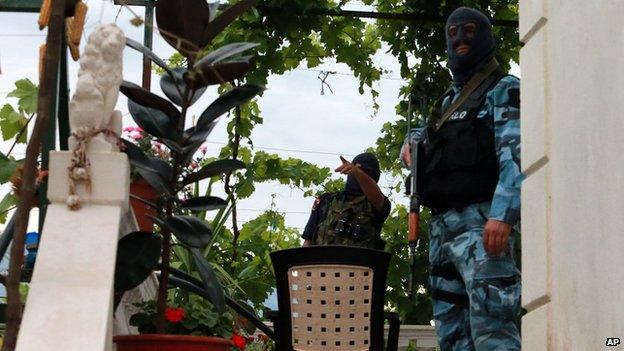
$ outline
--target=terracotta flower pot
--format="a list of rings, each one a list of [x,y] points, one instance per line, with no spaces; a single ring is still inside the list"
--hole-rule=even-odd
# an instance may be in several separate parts
[[[182,335],[150,334],[144,334],[140,335],[125,335],[112,337],[116,345],[116,351],[229,351],[233,343],[229,340],[216,337],[209,337]]]
[[[145,203],[133,198],[130,198],[130,202],[138,224],[140,231],[152,232],[154,223],[152,219],[149,218],[145,215],[150,215],[155,216],[156,214],[155,209]],[[155,202],[158,198],[158,194],[154,188],[142,178],[137,179],[139,180],[133,181],[130,185],[130,193],[136,196],[151,202]]]

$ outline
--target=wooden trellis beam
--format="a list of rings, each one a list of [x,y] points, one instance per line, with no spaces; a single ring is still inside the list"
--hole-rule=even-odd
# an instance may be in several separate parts
[[[445,16],[429,16],[417,13],[408,12],[402,13],[383,12],[363,11],[341,10],[325,9],[323,10],[311,10],[310,13],[337,17],[352,17],[363,18],[380,19],[402,21],[417,22],[446,23],[447,17]],[[489,19],[493,26],[511,27],[518,28],[518,20]]]
[[[410,12],[399,13],[391,12],[359,11],[336,9],[314,9],[309,12],[315,15],[321,15],[337,17],[351,17],[377,19],[417,22],[446,23],[447,16],[429,16],[418,13]],[[123,4],[133,6],[153,6],[153,0],[114,0],[115,4],[121,5]],[[493,26],[497,26],[518,28],[518,19],[509,20],[503,19],[489,19]],[[222,10],[226,9],[229,5],[223,5],[218,8]],[[257,8],[261,10],[270,8],[262,5]]]
[[[0,0],[0,12],[34,12],[36,13],[40,11],[41,3],[42,5],[42,0]]]

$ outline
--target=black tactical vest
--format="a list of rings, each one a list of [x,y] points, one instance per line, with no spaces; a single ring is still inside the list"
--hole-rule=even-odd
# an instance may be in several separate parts
[[[435,120],[431,120],[427,128],[427,137],[422,144],[422,156],[419,161],[419,188],[421,203],[435,211],[442,212],[453,208],[459,210],[473,203],[491,201],[498,181],[499,173],[499,164],[495,148],[492,116],[476,118],[483,105],[487,94],[498,82],[504,75],[499,72],[495,72],[483,82],[457,110],[453,113],[437,132],[433,126]],[[453,101],[453,92],[447,94],[449,101]],[[441,109],[433,112],[440,114],[435,116],[440,116],[445,112]]]
[[[364,195],[355,197],[351,199],[346,199],[342,193],[327,195],[319,206],[323,220],[319,223],[317,232],[311,243],[313,245],[341,245],[372,248],[378,248],[380,245],[380,239],[377,234],[373,219],[374,215],[372,206]]]

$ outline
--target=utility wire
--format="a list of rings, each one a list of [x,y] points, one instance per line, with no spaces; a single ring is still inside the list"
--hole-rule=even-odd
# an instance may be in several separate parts
[[[293,70],[305,71],[321,73],[325,73],[330,72],[333,74],[347,76],[356,77],[353,73],[343,72],[338,72],[327,70],[316,69],[300,68],[296,68]],[[396,77],[385,76],[381,75],[379,79],[385,80],[400,81],[405,81],[405,79]]]
[[[293,149],[279,148],[273,147],[255,146],[254,144],[254,149],[266,150],[271,151],[278,151],[298,153],[315,154],[325,155],[338,156],[344,156],[355,157],[355,154],[337,153],[333,152],[317,151],[311,150]],[[224,142],[210,141],[206,141],[206,143],[213,144],[224,145],[228,144]]]
[[[47,35],[45,34],[14,34],[2,33],[1,32],[0,37],[44,37]]]
[[[278,213],[289,214],[300,214],[309,215],[311,211],[284,211],[277,209],[274,211]],[[257,212],[261,213],[269,211],[269,209],[265,209],[255,208],[257,209],[251,208],[239,208],[236,210],[240,211],[253,212]]]

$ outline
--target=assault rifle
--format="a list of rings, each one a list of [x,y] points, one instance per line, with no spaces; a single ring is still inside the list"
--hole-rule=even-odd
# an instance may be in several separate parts
[[[412,301],[415,297],[414,275],[416,268],[416,252],[419,241],[418,232],[419,234],[420,206],[419,195],[417,186],[418,178],[418,169],[419,147],[420,141],[410,137],[411,130],[412,110],[414,95],[410,94],[408,100],[408,110],[407,121],[410,153],[411,157],[410,162],[410,175],[406,187],[410,201],[408,221],[408,240],[409,250],[410,272],[408,279],[408,286],[409,290],[408,295]],[[421,97],[420,101],[421,113],[423,113],[423,119],[426,106],[426,97]]]

